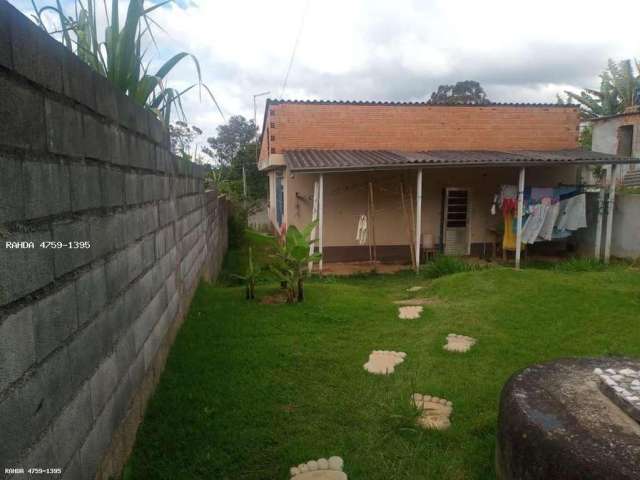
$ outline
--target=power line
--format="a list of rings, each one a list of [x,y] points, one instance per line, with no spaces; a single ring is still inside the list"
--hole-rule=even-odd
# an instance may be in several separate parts
[[[284,80],[282,85],[280,97],[283,97],[285,92],[288,80],[292,67],[299,43],[303,30],[306,16],[310,2],[310,0],[307,0],[302,14],[300,25],[294,44],[294,45]]]

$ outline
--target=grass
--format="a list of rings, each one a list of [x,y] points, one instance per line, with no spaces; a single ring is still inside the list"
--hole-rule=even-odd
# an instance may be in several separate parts
[[[499,393],[509,375],[530,364],[568,356],[609,355],[640,356],[640,276],[637,270],[617,265],[602,271],[587,271],[527,269],[519,272],[500,267],[419,280],[409,274],[309,281],[304,305],[265,305],[243,301],[243,288],[200,285],[187,319],[175,343],[157,391],[152,397],[128,469],[128,478],[268,480],[287,478],[289,466],[320,457],[342,455],[350,480],[495,479],[493,461]],[[453,426],[445,432],[417,430],[408,397],[414,392],[429,393],[454,401]],[[361,368],[373,349],[403,350],[409,354],[392,376],[373,376]],[[399,320],[392,300],[408,298],[407,288],[418,283],[428,287],[415,295],[438,298],[418,320]],[[480,340],[467,354],[452,354],[441,349],[449,332],[470,335]],[[275,289],[274,285],[261,285],[257,291],[260,297]]]

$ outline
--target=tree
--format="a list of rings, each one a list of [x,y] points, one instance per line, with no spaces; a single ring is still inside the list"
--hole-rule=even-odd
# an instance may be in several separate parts
[[[268,185],[266,175],[257,169],[257,155],[259,146],[256,142],[256,127],[254,121],[247,121],[243,116],[235,116],[230,118],[228,123],[217,127],[217,136],[208,139],[208,148],[202,150],[216,161],[210,178],[217,184],[220,191],[227,194],[235,204],[244,203],[244,182],[246,179],[246,199],[250,204],[246,206],[251,211],[252,203],[266,199]]]
[[[202,134],[202,130],[194,125],[190,125],[182,121],[178,121],[169,125],[170,141],[171,151],[176,155],[188,160],[196,160],[197,153],[192,148],[194,140],[200,135]]]
[[[622,113],[627,107],[640,104],[640,63],[635,61],[635,69],[630,59],[617,63],[610,59],[608,63],[608,67],[600,76],[600,90],[584,89],[578,94],[566,90],[567,100],[559,98],[559,102],[568,103],[573,99],[580,105],[583,116],[587,119],[595,118]]]
[[[237,155],[241,148],[256,141],[257,128],[253,120],[248,120],[239,114],[228,119],[228,124],[217,126],[217,136],[208,138],[207,141],[213,157],[223,165],[230,165],[232,161]]]
[[[429,102],[436,104],[454,104],[477,105],[491,103],[487,97],[485,92],[479,82],[471,80],[467,80],[458,82],[454,85],[442,85],[438,87],[437,91],[432,93]]]

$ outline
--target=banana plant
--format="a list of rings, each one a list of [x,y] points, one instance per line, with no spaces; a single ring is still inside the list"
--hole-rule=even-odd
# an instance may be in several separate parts
[[[245,298],[248,300],[255,300],[255,288],[257,280],[261,272],[261,268],[255,265],[253,261],[252,247],[249,247],[248,252],[248,264],[247,269],[245,275],[241,275],[233,274],[232,276],[244,282],[245,284]]]
[[[270,256],[272,260],[269,266],[270,271],[286,286],[288,303],[302,302],[304,298],[304,281],[308,275],[308,262],[320,260],[321,253],[310,253],[311,247],[316,241],[310,239],[311,233],[319,222],[315,221],[305,226],[301,231],[296,226],[289,226],[281,236],[276,236],[259,233],[248,229],[247,236],[253,241],[266,245],[271,251]]]
[[[75,0],[75,16],[70,16],[65,13],[60,0],[56,0],[55,5],[49,5],[39,8],[35,0],[31,0],[35,12],[34,19],[41,28],[54,37],[59,37],[62,43],[94,70],[105,77],[117,88],[137,103],[153,111],[168,125],[171,119],[172,111],[177,111],[181,118],[185,118],[181,97],[197,86],[209,95],[222,117],[224,117],[219,105],[210,89],[203,83],[200,65],[196,57],[186,52],[177,53],[161,65],[155,73],[149,72],[151,62],[146,59],[150,43],[157,46],[152,26],[162,29],[150,15],[153,11],[175,1],[167,0],[145,8],[144,0],[129,0],[126,16],[121,28],[119,0],[112,0],[110,10],[107,9],[107,0],[102,0],[106,18],[106,26],[103,36],[98,32],[97,9],[96,0]],[[196,82],[180,91],[166,85],[168,75],[184,59],[192,60],[196,74]],[[44,16],[52,12],[60,24],[52,30],[47,28]]]

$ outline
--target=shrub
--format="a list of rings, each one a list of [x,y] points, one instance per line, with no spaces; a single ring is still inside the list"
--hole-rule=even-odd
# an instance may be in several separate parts
[[[458,257],[441,255],[437,255],[434,260],[426,264],[425,265],[422,271],[423,275],[429,278],[437,278],[448,275],[458,273],[476,270],[480,267],[470,264]]]
[[[591,258],[579,258],[575,257],[556,264],[555,270],[563,272],[583,272],[604,271],[606,268],[606,264],[597,259]]]

